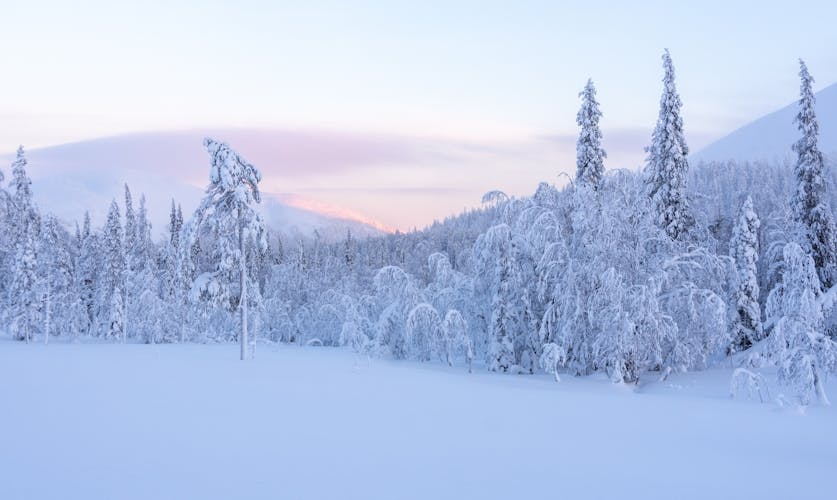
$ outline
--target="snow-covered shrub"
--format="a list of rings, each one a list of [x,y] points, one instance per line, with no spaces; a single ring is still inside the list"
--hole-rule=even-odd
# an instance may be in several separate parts
[[[733,371],[730,384],[730,397],[735,398],[743,395],[750,399],[758,398],[759,402],[763,403],[770,399],[769,388],[765,378],[762,375],[743,368],[738,368]]]
[[[560,366],[564,364],[566,353],[558,344],[552,343],[548,343],[543,346],[539,362],[540,367],[547,373],[552,375],[556,382],[560,382],[560,377],[558,371]]]

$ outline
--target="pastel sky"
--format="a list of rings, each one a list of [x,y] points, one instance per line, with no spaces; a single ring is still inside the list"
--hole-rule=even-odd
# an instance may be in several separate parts
[[[409,228],[479,202],[479,191],[489,186],[520,194],[532,192],[540,179],[559,183],[559,172],[572,172],[578,93],[588,77],[595,79],[604,116],[602,124],[610,167],[637,167],[655,121],[660,90],[662,49],[670,48],[676,66],[688,139],[695,150],[758,116],[791,102],[797,94],[797,57],[805,58],[820,88],[837,80],[837,2],[703,1],[698,2],[534,1],[214,1],[210,0],[76,1],[4,0],[0,21],[2,76],[0,87],[0,151],[9,151],[21,142],[31,149],[113,135],[186,129],[257,128],[358,141],[349,147],[352,163],[323,153],[333,142],[314,142],[283,157],[284,163],[261,168],[286,174],[265,181],[274,191],[299,193],[365,213],[391,227]],[[297,179],[292,173],[305,168],[308,152],[330,167]],[[421,157],[402,158],[404,146],[420,144]]]

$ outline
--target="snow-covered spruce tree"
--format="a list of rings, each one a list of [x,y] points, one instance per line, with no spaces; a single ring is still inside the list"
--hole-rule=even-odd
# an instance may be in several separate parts
[[[127,182],[124,186],[125,208],[125,221],[123,242],[124,246],[125,270],[125,284],[123,293],[124,297],[123,303],[124,311],[122,317],[122,324],[123,336],[127,338],[129,326],[129,317],[133,313],[131,305],[135,303],[134,284],[134,275],[135,267],[133,259],[136,242],[136,215],[133,206],[132,196]]]
[[[648,154],[645,168],[645,172],[649,195],[653,203],[655,222],[673,239],[677,239],[689,229],[693,223],[686,195],[686,184],[688,168],[687,156],[689,152],[683,132],[683,122],[680,112],[682,104],[675,83],[674,67],[667,48],[662,57],[665,73],[658,120],[652,136],[652,143],[646,150]]]
[[[766,354],[778,368],[779,381],[792,386],[801,404],[808,405],[815,396],[822,404],[829,404],[823,385],[825,373],[837,371],[837,344],[824,334],[822,306],[820,299],[820,285],[812,258],[796,243],[789,243],[784,246],[783,256],[784,270],[781,281],[770,293],[767,302],[767,325],[772,329],[767,339]]]
[[[103,334],[110,338],[120,338],[123,343],[127,340],[126,335],[124,313],[125,315],[125,276],[126,270],[125,253],[119,208],[115,200],[111,204],[107,217],[102,238],[103,269],[99,287],[99,318]]]
[[[599,104],[596,99],[596,91],[592,79],[589,79],[584,89],[579,95],[582,99],[582,104],[576,119],[577,123],[581,128],[576,147],[577,163],[576,182],[585,183],[594,189],[596,189],[604,173],[603,159],[606,158],[606,153],[601,144],[602,134],[599,127],[599,121],[602,114],[599,108]]]
[[[85,212],[82,229],[79,236],[75,269],[76,287],[76,292],[81,302],[82,315],[80,319],[79,332],[88,335],[92,335],[97,324],[97,297],[96,293],[100,279],[104,272],[98,262],[100,253],[100,241],[99,236],[91,232],[91,225],[89,213]]]
[[[133,206],[132,194],[127,183],[124,186],[125,208],[124,242],[126,251],[126,263],[129,269],[133,269],[132,255],[136,246],[137,232],[137,218]]]
[[[26,169],[28,163],[26,159],[23,146],[20,146],[17,151],[16,158],[11,165],[11,171],[12,175],[10,181],[12,208],[12,235],[13,241],[20,241],[23,237],[30,225],[37,222],[37,212],[34,206],[32,193],[31,182]]]
[[[763,332],[759,299],[759,289],[757,277],[757,264],[759,256],[759,241],[758,232],[760,225],[759,219],[754,209],[752,198],[747,196],[741,206],[733,230],[732,238],[730,242],[730,253],[735,262],[736,274],[736,285],[734,293],[735,307],[732,329],[732,343],[729,350],[731,353],[745,350],[763,338]]]
[[[45,219],[42,229],[38,253],[38,278],[42,300],[44,342],[48,343],[49,337],[56,324],[61,328],[58,333],[73,324],[71,312],[75,303],[70,293],[72,282],[72,261],[70,253],[65,245],[69,239],[53,215],[48,215]]]
[[[797,155],[794,172],[796,177],[796,189],[792,202],[793,215],[796,221],[805,228],[807,241],[803,242],[814,260],[818,275],[824,288],[828,289],[835,284],[837,269],[837,236],[830,208],[825,197],[826,183],[824,175],[824,163],[823,156],[818,147],[819,127],[815,111],[815,98],[812,86],[814,80],[808,71],[804,61],[800,60],[800,91],[799,110],[794,120],[803,136],[792,146]]]
[[[15,255],[14,248],[14,242],[11,237],[0,238],[0,325],[4,325],[8,323],[9,304],[9,292],[8,288],[10,284]],[[0,171],[0,234],[11,235],[11,211],[12,205],[10,195],[2,185],[5,177],[1,168]]]
[[[10,287],[11,305],[12,332],[15,339],[29,342],[38,330],[39,324],[39,304],[37,272],[38,263],[36,253],[35,230],[34,225],[28,225],[17,246],[18,250],[16,257],[14,270]]]
[[[139,208],[135,216],[135,224],[134,235],[130,247],[126,238],[126,250],[127,260],[126,264],[130,263],[126,283],[126,287],[129,292],[127,296],[131,298],[127,306],[133,329],[137,337],[144,338],[146,342],[155,343],[163,340],[172,341],[173,330],[167,330],[168,335],[164,340],[162,328],[164,321],[160,320],[164,304],[160,294],[160,280],[155,274],[155,248],[151,238],[151,225],[148,219],[145,197],[143,193],[140,197]]]
[[[91,322],[84,286],[81,262],[81,251],[83,244],[83,232],[77,221],[75,227],[75,233],[72,239],[68,244],[67,254],[69,255],[70,281],[67,287],[67,324],[73,339],[77,339],[79,335],[89,333]]]
[[[178,220],[176,205],[172,199],[168,228],[169,234],[162,245],[159,262],[158,277],[160,289],[160,297],[165,305],[166,313],[163,319],[163,330],[165,334],[165,341],[184,341],[186,329],[184,324],[185,320],[184,312],[185,284],[180,273],[181,237],[182,221]]]
[[[240,310],[240,358],[245,361],[248,356],[248,312],[250,280],[248,274],[248,242],[254,241],[260,248],[266,245],[264,228],[261,218],[255,211],[252,205],[260,202],[261,198],[258,186],[262,176],[257,168],[245,160],[224,143],[206,137],[204,144],[210,157],[210,184],[191,222],[186,245],[191,247],[197,238],[208,238],[212,243],[212,257],[209,263],[210,268],[198,275],[192,287],[193,295],[231,310]]]

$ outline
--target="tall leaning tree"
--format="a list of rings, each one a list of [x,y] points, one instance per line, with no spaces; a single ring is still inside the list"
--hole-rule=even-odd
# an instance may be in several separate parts
[[[598,124],[602,115],[596,96],[596,90],[592,79],[588,79],[584,89],[579,95],[583,101],[576,120],[581,129],[577,142],[577,163],[576,182],[597,189],[604,174],[604,159],[607,155],[601,144],[602,134]]]
[[[646,180],[654,212],[655,222],[673,239],[677,239],[687,231],[693,222],[686,195],[686,185],[688,169],[688,148],[684,135],[681,113],[682,103],[676,88],[674,67],[667,48],[662,56],[664,69],[663,90],[660,102],[659,116],[652,137],[652,143],[646,150],[648,154],[645,170]]]
[[[806,238],[800,243],[813,259],[817,273],[824,288],[829,289],[835,284],[837,268],[837,245],[833,217],[825,195],[826,185],[824,174],[824,158],[818,147],[819,127],[815,111],[815,97],[812,87],[814,81],[804,62],[800,59],[800,91],[799,110],[794,120],[802,136],[794,143],[793,149],[797,154],[795,168],[796,188],[792,201],[793,218],[802,228]]]
[[[247,360],[248,342],[248,288],[249,284],[247,254],[248,248],[265,246],[265,233],[262,221],[252,206],[261,200],[258,184],[262,178],[258,169],[240,156],[226,144],[207,137],[203,142],[210,157],[210,183],[188,230],[188,244],[189,248],[198,238],[206,238],[213,243],[212,268],[198,275],[193,286],[193,292],[203,299],[232,310],[238,309],[240,316],[240,347],[242,360]]]

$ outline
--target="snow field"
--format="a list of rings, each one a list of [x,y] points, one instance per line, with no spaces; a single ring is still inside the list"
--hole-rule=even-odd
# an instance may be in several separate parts
[[[730,368],[673,376],[666,382],[647,382],[638,389],[612,384],[604,376],[568,377],[557,385],[548,375],[522,376],[492,374],[477,366],[470,376],[463,367],[368,359],[342,349],[261,346],[255,360],[241,363],[235,345],[26,344],[0,340],[0,498],[8,500],[54,498],[70,499],[261,498],[313,499],[616,498],[833,498],[837,465],[837,412],[831,407],[809,407],[806,412],[729,398]]]

